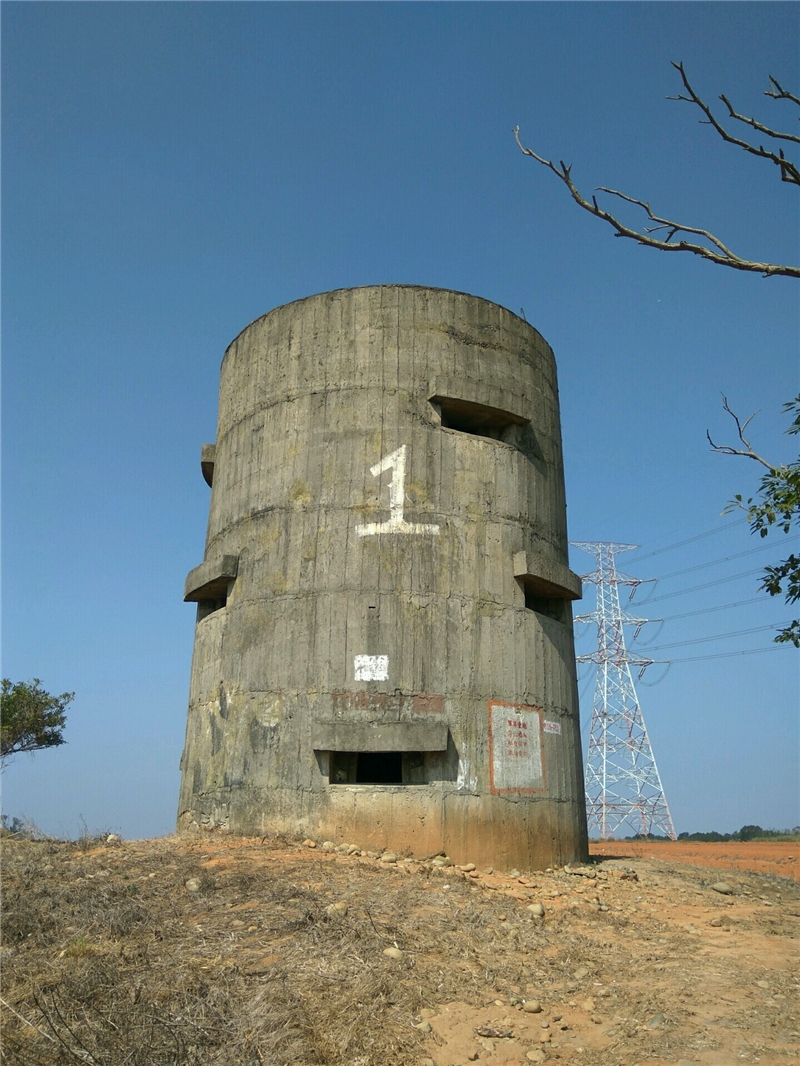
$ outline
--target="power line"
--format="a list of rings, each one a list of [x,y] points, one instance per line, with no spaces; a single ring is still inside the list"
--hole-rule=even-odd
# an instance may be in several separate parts
[[[772,542],[731,555],[699,564],[677,571],[660,575],[654,580],[661,581],[666,580],[673,577],[682,575],[747,556],[756,553],[775,549],[775,544]],[[800,540],[800,536],[785,539],[782,543],[789,543]]]
[[[763,595],[731,603],[683,613],[675,616],[669,616],[663,621],[671,621],[691,617],[733,608],[739,606],[753,603],[759,601],[763,601]]]
[[[661,651],[673,648],[725,639],[753,633],[777,629],[777,627],[783,623],[775,623],[773,624],[750,628],[749,629],[687,640],[648,648],[649,651]]]
[[[686,539],[665,546],[650,552],[633,560],[636,566],[642,561],[660,554],[686,545],[713,535],[724,530],[734,528],[744,523],[747,519],[741,518],[698,534]]]
[[[653,622],[660,621],[663,623],[668,623],[673,621],[731,609],[744,605],[748,605],[757,602],[765,602],[765,596],[759,595],[742,600],[688,612],[684,612],[680,614],[657,619],[649,619]],[[576,633],[576,639],[581,639],[588,634],[588,630],[583,633]],[[587,626],[591,623],[587,622],[577,623],[578,624]]]
[[[782,643],[773,643],[765,647],[705,655],[664,660],[659,660],[658,665],[667,665],[667,671],[652,685],[648,685],[640,676],[640,683],[652,687],[661,683],[672,665],[684,663],[689,663],[724,658],[767,653],[781,650],[787,646]],[[582,726],[582,736],[585,736],[585,721]]]
[[[671,664],[702,661],[723,658],[764,653],[783,649],[787,645],[774,643],[767,647],[700,656],[674,659],[670,660]]]
[[[729,576],[706,583],[681,590],[651,599],[642,601],[634,604],[636,606],[642,606],[647,605],[685,594],[732,581],[741,578],[754,575],[762,572],[762,568],[757,568],[752,570]]]

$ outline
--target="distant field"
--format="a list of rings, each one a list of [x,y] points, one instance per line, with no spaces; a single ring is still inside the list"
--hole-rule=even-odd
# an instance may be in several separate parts
[[[781,876],[800,881],[800,843],[793,841],[750,841],[744,842],[730,841],[718,843],[702,842],[668,842],[610,841],[590,844],[590,853],[596,856],[659,859],[708,867]]]

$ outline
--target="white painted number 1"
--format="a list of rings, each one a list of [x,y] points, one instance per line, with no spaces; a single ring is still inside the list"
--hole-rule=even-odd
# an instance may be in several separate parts
[[[376,477],[387,470],[392,469],[392,478],[389,484],[389,503],[390,517],[387,521],[356,526],[355,531],[358,536],[365,536],[394,533],[411,534],[428,534],[439,535],[439,525],[411,523],[406,521],[404,516],[406,459],[406,445],[402,445],[370,468],[370,473]]]

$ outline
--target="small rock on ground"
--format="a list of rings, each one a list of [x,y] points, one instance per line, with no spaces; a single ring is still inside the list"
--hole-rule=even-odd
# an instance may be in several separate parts
[[[713,891],[727,895],[733,894],[734,890],[732,886],[726,882],[720,881],[710,886]]]
[[[338,901],[327,906],[325,909],[326,914],[331,917],[343,917],[347,915],[348,911],[348,904],[343,901]]]
[[[402,950],[396,947],[388,947],[383,950],[383,955],[393,959],[398,960],[403,958],[403,954]]]

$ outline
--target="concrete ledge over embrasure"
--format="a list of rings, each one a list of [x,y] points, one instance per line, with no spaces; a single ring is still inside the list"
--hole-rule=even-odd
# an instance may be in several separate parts
[[[513,555],[514,577],[525,581],[540,594],[572,600],[582,598],[582,580],[568,568],[552,560],[531,552],[520,551]]]
[[[525,320],[491,302],[446,290],[388,285],[325,293],[276,309],[254,322],[230,345],[223,361],[204,563],[187,580],[186,597],[198,605],[179,811],[181,827],[212,826],[247,835],[284,832],[426,855],[445,850],[455,862],[532,870],[583,860],[588,856],[571,601],[580,596],[580,580],[570,572],[556,367],[551,348]],[[238,573],[223,557],[239,557]]]
[[[312,743],[315,751],[374,752],[443,751],[447,750],[448,728],[446,722],[392,723],[318,723],[314,726]]]
[[[238,556],[232,555],[224,555],[215,560],[209,560],[201,564],[192,570],[186,578],[184,590],[184,602],[198,602],[202,600],[216,599],[226,593],[229,582],[237,577],[238,565]]]

